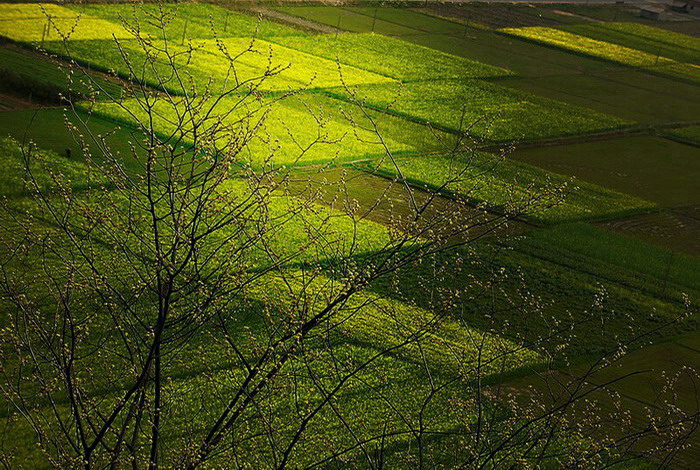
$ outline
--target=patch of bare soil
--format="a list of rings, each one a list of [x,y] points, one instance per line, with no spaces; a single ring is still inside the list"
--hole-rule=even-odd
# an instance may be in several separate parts
[[[335,33],[339,30],[332,26],[326,25],[282,12],[270,8],[262,7],[254,7],[251,11],[261,15],[265,18],[274,21],[286,24],[309,31],[320,33]]]
[[[582,15],[555,9],[556,10],[552,10],[552,12],[559,15],[571,17],[585,20],[591,22],[602,22],[602,20]]]

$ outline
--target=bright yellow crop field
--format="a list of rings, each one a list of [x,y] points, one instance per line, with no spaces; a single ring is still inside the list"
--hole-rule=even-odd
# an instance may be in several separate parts
[[[75,40],[86,39],[97,39],[126,38],[131,35],[121,26],[105,20],[85,15],[81,15],[69,9],[54,4],[0,4],[0,35],[15,41],[24,42],[38,42],[54,40],[71,39]]]

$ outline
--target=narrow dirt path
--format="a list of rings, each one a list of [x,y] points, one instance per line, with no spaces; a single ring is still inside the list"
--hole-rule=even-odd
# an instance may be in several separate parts
[[[327,25],[310,20],[285,13],[266,7],[254,7],[251,11],[261,15],[265,18],[284,23],[304,29],[320,33],[333,34],[337,32],[342,31],[335,27]]]

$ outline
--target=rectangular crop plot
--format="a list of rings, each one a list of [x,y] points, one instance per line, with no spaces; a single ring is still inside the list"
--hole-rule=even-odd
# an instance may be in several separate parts
[[[229,63],[224,56],[239,57],[238,62],[254,70],[254,76],[259,76],[267,70],[279,70],[279,76],[292,84],[291,88],[319,88],[339,86],[344,82],[349,85],[380,83],[390,83],[395,81],[390,78],[351,66],[340,67],[336,62],[277,44],[261,40],[237,39],[230,38],[217,41],[208,41],[196,43],[206,55],[201,55],[190,64],[193,68],[205,70],[207,75],[225,75]],[[289,87],[287,83],[281,89]]]
[[[393,22],[386,21],[335,6],[304,6],[300,7],[279,7],[275,9],[288,14],[301,17],[345,31],[358,32],[375,32],[391,36],[404,36],[417,34],[423,32],[414,28]]]
[[[143,66],[147,61],[142,45],[135,39],[120,41],[120,47],[127,52],[133,67],[128,67],[115,41],[71,41],[67,44],[60,42],[48,43],[44,46],[52,52],[71,58],[100,70],[111,71],[122,77],[166,89],[175,94],[181,94],[193,84],[200,90],[207,86],[212,93],[218,94],[230,90],[243,82],[247,84],[241,91],[249,87],[262,91],[284,91],[311,88],[340,86],[343,82],[350,85],[394,82],[393,79],[351,66],[342,67],[342,74],[336,62],[265,41],[239,38],[228,38],[217,40],[198,40],[189,45],[180,45],[178,41],[168,43],[167,48],[177,67],[179,76],[173,76],[173,68],[164,52],[166,43],[154,40],[153,46],[161,51],[150,64]]]
[[[490,78],[510,75],[509,71],[501,68],[438,51],[434,49],[410,43],[402,40],[369,33],[361,34],[345,33],[337,35],[322,35],[306,37],[292,37],[270,38],[269,40],[285,46],[349,65],[401,80],[418,80],[442,78]]]
[[[604,22],[571,26],[563,28],[567,31],[595,39],[617,44],[649,53],[653,55],[658,55],[682,62],[700,63],[700,39],[680,33],[669,31],[638,23],[624,22]]]
[[[584,134],[625,127],[628,123],[620,119],[587,109],[540,97],[480,80],[416,82],[396,85],[369,85],[356,88],[356,96],[370,106],[454,132],[469,132],[473,135],[484,136],[493,141],[529,140],[546,139],[562,136]],[[348,92],[342,89],[333,89],[330,93],[347,98]]]
[[[219,146],[228,145],[235,135],[252,131],[247,126],[257,126],[258,130],[240,154],[240,162],[255,165],[301,165],[358,160],[378,157],[385,154],[385,145],[396,154],[416,154],[418,150],[409,129],[407,136],[382,135],[382,140],[370,129],[362,114],[353,112],[352,107],[343,102],[311,94],[288,97],[282,100],[268,99],[246,99],[244,105],[240,105],[241,98],[233,96],[224,98],[218,101],[204,129],[225,126],[227,131],[216,132],[216,141]],[[191,142],[191,130],[185,122],[181,131],[176,131],[177,115],[184,116],[184,107],[178,102],[161,102],[155,107],[156,129],[163,137],[172,134],[181,135],[184,142]],[[141,119],[147,118],[136,101],[131,100],[124,102],[124,108],[112,103],[98,103],[93,110],[102,117],[131,126],[138,125],[131,113]],[[379,129],[390,127],[379,122]]]
[[[435,34],[461,34],[464,30],[464,25],[451,21],[424,14],[420,12],[405,8],[369,7],[356,7],[348,8],[348,10],[365,15],[371,18],[397,24],[415,29],[421,32],[425,32]]]
[[[438,188],[447,184],[447,190],[500,210],[507,209],[525,212],[526,216],[539,222],[552,223],[591,219],[642,212],[656,206],[652,203],[588,183],[579,181],[569,186],[570,178],[527,165],[487,154],[473,156],[424,156],[398,159],[398,166],[404,178],[417,185]],[[381,161],[378,172],[394,177],[398,174],[393,163],[385,159]],[[543,195],[536,203],[528,202],[534,194]]]
[[[162,39],[164,34],[160,22],[160,17],[166,20],[164,31],[168,38],[180,40],[184,38],[203,39],[218,37],[258,37],[296,35],[304,35],[302,31],[275,23],[232,11],[213,5],[197,3],[184,3],[182,4],[166,4],[156,5],[150,4],[70,5],[72,10],[111,21],[121,25],[124,20],[133,25],[137,24],[144,33]]]
[[[67,8],[51,4],[0,4],[0,35],[15,41],[24,42],[39,42],[52,40],[73,39],[95,39],[126,38],[130,36],[128,32],[118,24],[87,15],[81,15]]]
[[[599,40],[557,29],[544,27],[527,27],[523,28],[505,28],[498,31],[506,34],[536,42],[609,61],[643,69],[647,71],[695,82],[700,82],[700,66],[676,61],[670,58],[635,49],[621,45]]]
[[[576,143],[554,147],[526,148],[514,151],[512,158],[555,172],[570,175],[612,189],[652,201],[664,207],[678,207],[700,203],[700,149],[654,136],[636,136],[624,138]]]
[[[0,75],[17,80],[22,80],[26,77],[33,81],[47,85],[56,92],[70,90],[84,96],[90,95],[94,88],[98,88],[114,96],[119,96],[120,87],[116,84],[97,77],[88,77],[76,70],[70,81],[67,73],[69,72],[50,59],[37,53],[33,53],[17,49],[1,48],[0,53]]]

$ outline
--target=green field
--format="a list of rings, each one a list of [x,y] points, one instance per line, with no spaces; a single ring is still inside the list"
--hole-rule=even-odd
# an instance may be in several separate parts
[[[700,100],[694,97],[695,86],[668,78],[630,69],[598,74],[574,74],[510,79],[504,85],[572,104],[589,108],[625,119],[648,124],[672,123],[694,121],[700,111]]]
[[[565,27],[565,30],[576,34],[646,52],[651,54],[669,58],[681,62],[700,63],[700,39],[694,37],[641,24],[626,22],[607,22]]]
[[[653,210],[656,205],[645,200],[613,191],[606,188],[545,171],[535,167],[486,155],[478,157],[447,157],[437,156],[418,158],[400,158],[397,164],[403,176],[418,187],[442,188],[447,183],[446,190],[495,207],[499,210],[515,211],[537,221],[547,223],[559,223],[574,220],[606,218]],[[393,164],[384,159],[378,169],[379,173],[393,177],[398,173]],[[527,204],[531,195],[540,192],[548,195],[531,206]],[[457,177],[457,182],[452,182]]]
[[[74,40],[99,39],[110,39],[114,37],[122,39],[129,37],[129,33],[119,25],[90,15],[80,15],[67,8],[52,4],[0,4],[0,35],[19,42],[43,42],[47,40],[57,40],[70,39]]]
[[[167,73],[169,59],[165,54],[161,55],[155,67],[143,68],[146,59],[142,44],[135,40],[122,41],[120,45],[129,55],[133,67],[129,67],[124,63],[120,52],[111,41],[72,41],[66,45],[62,43],[47,43],[45,47],[52,52],[72,58],[96,69],[111,72],[127,79],[137,80],[158,87],[168,89],[181,96],[191,85],[203,89],[208,86],[215,94],[225,93],[238,87],[241,91],[251,89],[266,91],[285,91],[308,88],[339,86],[343,80],[352,85],[367,83],[392,82],[389,78],[350,66],[340,69],[335,62],[261,40],[250,41],[246,39],[228,38],[220,40],[200,40],[191,45],[168,44],[170,57],[178,64],[180,73],[177,77]],[[221,50],[225,50],[227,55],[222,55]]]
[[[105,19],[116,24],[126,21],[132,25],[137,23],[143,33],[162,39],[164,34],[171,40],[180,40],[183,36],[192,39],[211,39],[215,37],[257,37],[262,38],[271,36],[300,35],[305,34],[298,30],[265,20],[260,21],[254,16],[231,11],[218,6],[194,3],[152,5],[146,4],[133,5],[72,5],[67,8],[80,13]],[[166,26],[164,31],[153,18],[164,15]]]
[[[80,159],[80,148],[75,135],[66,128],[66,117],[73,123],[85,122],[95,135],[106,135],[115,131],[115,124],[80,112],[76,116],[71,112],[67,112],[60,108],[38,110],[0,111],[0,124],[2,131],[1,138],[9,136],[19,142],[33,142],[44,149],[50,150],[62,156],[66,154],[66,149],[71,149],[71,157]],[[137,138],[131,129],[123,129],[118,131],[107,141],[114,151],[118,152],[126,158],[132,153],[128,141]]]
[[[397,39],[370,33],[358,34],[343,33],[338,35],[320,35],[308,37],[295,37],[269,38],[274,42],[348,65],[364,69],[403,81],[434,79],[485,78],[501,77],[509,75],[508,71],[453,55],[444,53]]]
[[[420,32],[410,26],[402,25],[392,21],[386,21],[379,18],[375,20],[374,17],[332,6],[311,6],[307,7],[278,7],[277,9],[283,12],[310,19],[317,22],[338,28],[342,30],[353,32],[375,32],[390,36],[405,36],[414,34]]]
[[[217,103],[215,111],[228,114],[225,122],[234,123],[244,115],[250,115],[252,119],[262,120],[262,127],[258,135],[251,143],[245,154],[240,156],[241,162],[247,161],[255,165],[271,164],[276,166],[285,165],[303,165],[369,159],[383,156],[385,151],[379,137],[372,128],[373,124],[358,110],[342,101],[313,94],[306,94],[287,98],[281,101],[270,99],[259,102],[250,100],[231,114],[229,106],[237,105],[238,97],[227,97]],[[415,154],[436,149],[440,144],[435,134],[420,124],[406,123],[398,118],[379,113],[372,113],[373,121],[388,148],[396,154]],[[93,110],[100,116],[114,122],[134,126],[133,118],[120,105],[98,103]],[[155,125],[165,135],[173,130],[171,120],[179,108],[176,100],[172,105],[163,103],[158,110],[159,122]],[[136,101],[126,101],[123,106],[142,117]]]
[[[595,184],[651,201],[666,207],[674,207],[700,203],[700,189],[696,183],[700,173],[700,149],[657,137],[632,137],[629,138],[565,145],[554,148],[526,148],[514,151],[512,157],[517,160],[558,173],[570,175]]]
[[[57,290],[50,275],[64,280],[68,246],[44,242],[53,231],[89,212],[90,204],[109,202],[90,224],[77,224],[69,243],[84,243],[100,261],[80,266],[110,273],[102,278],[76,271],[86,291],[111,279],[145,304],[137,320],[147,326],[156,314],[150,301],[162,291],[140,292],[149,283],[138,270],[152,261],[153,247],[137,244],[142,251],[126,253],[108,237],[124,222],[109,219],[109,213],[124,213],[134,241],[155,220],[176,240],[181,223],[202,209],[213,219],[239,202],[248,208],[219,228],[215,239],[231,243],[220,252],[202,246],[194,256],[234,263],[236,271],[220,281],[236,291],[239,279],[254,279],[231,299],[222,299],[216,319],[192,314],[192,340],[170,339],[163,392],[170,406],[165,412],[163,468],[183,463],[168,460],[171,450],[196,444],[251,370],[241,357],[257,360],[270,344],[317,314],[356,277],[361,293],[333,307],[332,321],[293,348],[279,347],[265,372],[284,362],[277,381],[269,385],[231,438],[242,455],[259,457],[241,467],[276,467],[296,424],[334,388],[337,378],[384,349],[397,347],[354,375],[340,394],[312,420],[286,468],[303,468],[327,457],[322,468],[452,468],[482,410],[475,410],[470,394],[487,397],[483,404],[502,417],[506,408],[478,383],[525,392],[534,372],[572,373],[644,331],[621,370],[654,368],[650,382],[641,377],[608,389],[621,394],[634,420],[644,418],[643,405],[656,405],[642,386],[659,389],[665,380],[660,371],[680,355],[688,368],[698,367],[696,306],[700,300],[700,189],[700,94],[700,39],[668,29],[693,30],[638,20],[635,8],[619,5],[379,5],[221,6],[190,2],[169,4],[0,4],[0,36],[11,43],[0,48],[0,73],[28,84],[3,87],[0,102],[22,110],[0,110],[0,200],[11,217],[0,225],[0,254],[18,245],[17,260],[2,260],[2,276],[37,266],[17,287],[28,288],[27,306],[40,309]],[[111,294],[97,301],[77,295],[86,341],[102,341],[84,379],[85,394],[101,406],[113,406],[130,383],[133,364],[106,315],[115,299]],[[188,206],[179,215],[166,206],[148,210],[151,194],[140,190],[142,182],[174,177],[174,199],[192,197],[179,185],[208,164],[214,147],[226,161],[211,209]],[[31,429],[3,402],[1,451],[11,451],[10,462],[30,468],[49,468]],[[44,109],[25,98],[31,85],[64,92],[70,85],[63,72],[72,58],[106,91],[93,102],[83,98],[91,91],[76,75],[74,109],[57,106]],[[46,213],[31,197],[19,142],[37,145],[31,163],[37,183],[67,214]],[[104,136],[119,164],[105,178],[95,167],[106,160],[93,141],[90,160],[80,151],[80,139]],[[61,417],[74,413],[59,385],[28,383],[37,411],[53,412],[39,396],[53,387]],[[476,226],[414,260],[411,254],[427,248],[431,234],[463,228],[466,223]],[[0,340],[7,338],[18,312],[5,303],[0,311]],[[196,265],[175,295],[177,308],[195,278],[209,276]],[[132,177],[134,196],[126,199],[109,176]],[[677,405],[694,407],[694,389],[682,381]],[[388,261],[387,252],[406,233],[422,235],[399,246],[396,260]],[[234,465],[225,451],[208,462],[212,469]],[[518,218],[491,232],[487,222],[505,214]],[[357,274],[381,267],[390,275],[367,281]],[[185,158],[171,174],[167,168],[168,151]],[[20,228],[25,222],[42,243],[27,243]],[[150,126],[161,146],[146,156]],[[48,325],[60,324],[61,307],[46,312]],[[228,258],[237,243],[249,247],[241,259]],[[271,187],[283,181],[271,194],[254,193],[254,187]],[[425,327],[419,341],[398,347]],[[425,212],[418,208],[433,196],[435,204]],[[613,408],[602,392],[595,403]],[[613,378],[613,368],[590,383]],[[461,137],[474,148],[454,147]],[[500,468],[498,462],[484,462],[483,468]],[[300,357],[284,364],[286,353]],[[139,174],[156,166],[144,181]],[[395,273],[384,264],[399,263]],[[166,171],[159,170],[162,150]]]
[[[632,67],[643,69],[647,71],[695,82],[700,82],[700,69],[697,65],[681,62],[662,56],[620,45],[587,37],[561,30],[543,27],[528,27],[524,28],[503,28],[500,32],[513,36],[586,55]]]
[[[25,80],[35,82],[47,87],[58,96],[58,92],[65,92],[69,90],[79,95],[88,96],[96,89],[113,96],[119,96],[121,89],[117,84],[98,77],[87,77],[78,70],[70,80],[67,76],[67,70],[62,68],[56,63],[37,54],[32,54],[15,49],[0,48],[0,73],[10,74],[20,80]]]
[[[471,80],[465,81],[442,81],[417,82],[398,85],[371,85],[359,87],[354,91],[356,97],[371,107],[423,122],[454,132],[464,132],[468,129],[471,134],[499,142],[518,140],[526,141],[592,133],[629,127],[629,122],[579,107],[570,106],[563,103],[508,88],[486,81]],[[340,89],[327,91],[333,96],[349,97],[347,90]]]

